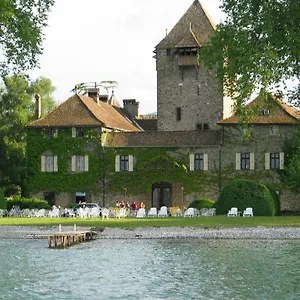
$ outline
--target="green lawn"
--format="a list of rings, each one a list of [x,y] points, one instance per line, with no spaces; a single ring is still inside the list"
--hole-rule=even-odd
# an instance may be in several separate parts
[[[157,218],[139,218],[111,219],[107,220],[97,219],[84,219],[62,218],[0,218],[0,225],[44,226],[52,226],[60,224],[63,226],[73,226],[75,223],[77,226],[98,227],[132,228],[143,227],[188,227],[190,226],[211,228],[216,227],[246,227],[269,226],[286,227],[284,226],[300,227],[300,216],[263,217],[251,217],[247,218],[239,217],[235,218],[235,217],[216,216],[214,217],[203,217],[187,218],[179,217]]]

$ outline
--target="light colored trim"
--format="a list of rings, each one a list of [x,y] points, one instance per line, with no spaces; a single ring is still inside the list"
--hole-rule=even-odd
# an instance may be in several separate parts
[[[85,155],[85,170],[86,172],[89,171],[89,159],[88,155]]]
[[[115,171],[118,172],[120,171],[120,156],[118,155],[116,155],[115,160]]]
[[[282,152],[280,152],[280,168],[281,170],[284,169],[284,153]]]
[[[203,170],[206,171],[208,170],[208,154],[203,154]]]
[[[265,169],[268,170],[270,169],[270,153],[265,153]]]
[[[54,156],[54,172],[58,172],[58,161],[57,156]]]
[[[72,127],[72,138],[75,138],[76,136],[76,128],[74,127]]]
[[[129,171],[131,171],[132,173],[133,169],[133,156],[131,155],[130,154],[128,158],[129,160]]]
[[[74,172],[76,171],[76,156],[72,156],[71,161],[71,171]]]
[[[190,154],[189,156],[190,162],[190,171],[194,171],[194,162],[195,164],[194,160],[195,156],[194,154]]]
[[[254,153],[250,153],[250,170],[254,170],[255,168],[255,164]]]
[[[241,153],[236,153],[236,170],[241,170]]]
[[[41,172],[45,172],[45,157],[43,154],[41,157]]]

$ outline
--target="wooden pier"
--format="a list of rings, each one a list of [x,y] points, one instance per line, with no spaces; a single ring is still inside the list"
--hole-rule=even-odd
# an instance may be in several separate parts
[[[63,248],[68,247],[77,243],[79,243],[89,241],[94,239],[97,234],[96,232],[92,231],[74,231],[70,232],[59,232],[49,235],[48,236],[48,244],[49,248],[55,247],[58,248],[58,247]]]

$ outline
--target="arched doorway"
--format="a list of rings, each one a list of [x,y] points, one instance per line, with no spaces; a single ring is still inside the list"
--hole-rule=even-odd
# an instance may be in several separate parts
[[[169,207],[172,206],[172,184],[168,182],[161,182],[152,185],[152,207],[155,207],[159,209],[161,206],[165,206]]]

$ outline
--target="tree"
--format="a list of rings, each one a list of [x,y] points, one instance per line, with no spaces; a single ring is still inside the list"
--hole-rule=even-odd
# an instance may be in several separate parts
[[[44,78],[40,78],[31,83],[24,77],[20,76],[4,77],[4,86],[0,91],[0,154],[1,158],[0,163],[0,186],[4,185],[7,191],[9,189],[15,191],[18,187],[22,188],[25,177],[25,158],[26,136],[26,126],[34,117],[34,93],[37,91],[41,94],[42,104],[46,103],[46,109],[44,109],[44,113],[53,108],[55,104],[51,94],[54,90],[50,79]]]
[[[281,173],[283,181],[288,187],[297,192],[299,192],[300,190],[300,129],[298,128],[295,132],[293,137],[290,139],[286,140],[284,150],[283,148],[285,155],[285,166]]]
[[[43,35],[42,30],[46,25],[48,14],[55,0],[1,0],[0,11],[0,52],[2,53],[0,63],[0,74],[3,75],[7,74],[9,70],[16,72],[22,72],[36,66],[38,61],[37,58],[42,52],[42,47]]]
[[[238,105],[249,99],[250,97],[257,88],[262,88],[267,91],[279,90],[284,93],[288,89],[286,85],[289,79],[294,79],[298,80],[300,77],[300,57],[299,53],[300,43],[299,27],[300,21],[300,0],[222,0],[221,9],[226,13],[226,19],[218,26],[216,31],[209,44],[203,49],[203,59],[209,68],[217,67],[217,72],[219,80],[224,84],[225,92],[231,96],[236,98]],[[300,95],[299,89],[297,86],[292,92],[290,89],[288,93],[291,98]]]

